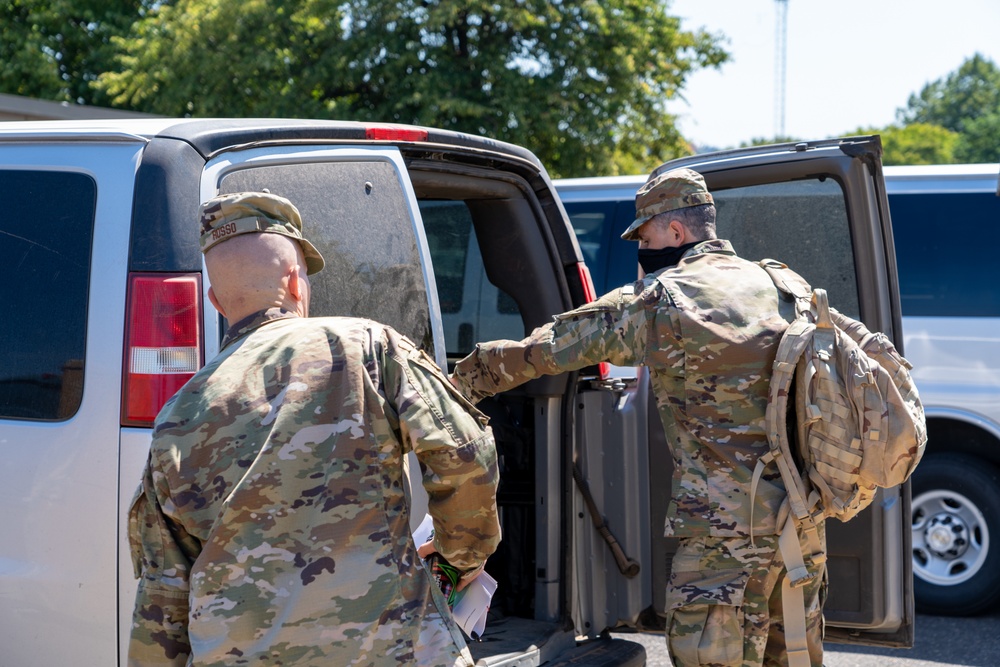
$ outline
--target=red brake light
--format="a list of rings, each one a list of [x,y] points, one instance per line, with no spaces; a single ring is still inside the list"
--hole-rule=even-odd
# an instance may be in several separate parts
[[[589,269],[584,262],[579,262],[577,265],[579,278],[583,287],[585,300],[589,303],[597,299],[596,292]]]
[[[407,141],[411,142],[420,141],[426,141],[428,137],[428,131],[414,128],[386,126],[379,127],[370,127],[366,128],[366,138],[370,140],[399,141]]]
[[[596,292],[589,269],[584,262],[579,262],[577,265],[579,277],[584,291],[584,296],[587,303],[595,301],[597,297]],[[610,364],[607,362],[599,362],[598,367],[601,380],[607,379],[610,375]]]
[[[124,365],[122,425],[150,426],[161,407],[202,366],[203,352],[201,317],[201,274],[146,274],[132,273],[129,278],[126,342]]]

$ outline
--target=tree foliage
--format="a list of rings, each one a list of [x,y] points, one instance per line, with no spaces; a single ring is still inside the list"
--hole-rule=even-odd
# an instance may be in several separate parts
[[[92,85],[99,74],[113,67],[116,51],[111,41],[114,37],[126,34],[142,10],[143,0],[6,0],[0,4],[0,92],[60,101],[101,105],[109,104],[107,97]]]
[[[993,113],[970,119],[965,122],[963,131],[958,140],[955,150],[956,161],[971,163],[995,163],[1000,162],[1000,110]]]
[[[914,165],[947,164],[955,162],[955,148],[960,136],[957,133],[939,126],[925,123],[913,123],[905,126],[892,125],[880,130],[858,131],[864,134],[880,133],[883,147],[883,163],[887,165]]]
[[[897,117],[903,124],[920,123],[938,125],[954,132],[963,133],[968,122],[981,116],[1000,112],[1000,68],[991,60],[977,53],[962,63],[957,70],[924,86],[919,93],[911,95],[906,106],[897,112]]]
[[[953,72],[924,86],[919,92],[910,96],[906,107],[897,110],[898,123],[882,129],[867,131],[881,134],[885,151],[883,158],[884,164],[943,164],[959,162],[1000,162],[1000,69],[988,58],[976,54],[966,60]]]
[[[529,146],[556,175],[604,174],[647,169],[664,160],[691,152],[664,106],[679,95],[689,75],[699,67],[717,66],[728,58],[717,36],[684,30],[660,0],[286,0],[173,0],[154,4],[128,37],[115,39],[121,52],[116,69],[103,72],[96,85],[116,106],[166,115],[287,116],[412,123],[468,132]]]

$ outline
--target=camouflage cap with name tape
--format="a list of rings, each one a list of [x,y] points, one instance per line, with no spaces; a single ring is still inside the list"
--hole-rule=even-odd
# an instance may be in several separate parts
[[[302,231],[302,220],[298,210],[288,199],[265,192],[239,192],[219,195],[202,203],[200,210],[201,235],[200,240],[201,251],[205,254],[212,246],[239,235],[250,233],[274,233],[284,235],[296,241],[302,249],[305,259],[307,274],[312,275],[322,270],[325,264],[324,258],[314,245],[304,238]]]
[[[707,188],[702,175],[690,169],[681,168],[658,174],[652,175],[636,193],[636,218],[620,237],[626,240],[638,240],[636,233],[641,226],[655,215],[677,209],[715,203]]]

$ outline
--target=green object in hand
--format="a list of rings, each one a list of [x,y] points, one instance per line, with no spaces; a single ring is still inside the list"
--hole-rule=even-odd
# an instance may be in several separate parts
[[[461,575],[459,570],[450,564],[442,557],[436,553],[428,557],[428,562],[432,576],[437,582],[442,592],[445,596],[449,607],[453,606],[456,600],[458,583]]]

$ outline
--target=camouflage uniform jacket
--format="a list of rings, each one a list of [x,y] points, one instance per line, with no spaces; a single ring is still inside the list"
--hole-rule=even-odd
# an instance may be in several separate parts
[[[603,361],[623,366],[647,365],[675,466],[665,531],[667,535],[732,537],[749,535],[750,521],[749,491],[755,463],[768,448],[764,422],[771,368],[780,336],[793,316],[793,305],[780,300],[771,278],[756,264],[737,257],[729,242],[719,239],[702,242],[685,252],[678,265],[651,274],[634,284],[616,289],[596,301],[559,316],[520,342],[498,341],[482,344],[456,366],[452,378],[473,401],[510,388],[538,376],[572,370]],[[753,518],[755,535],[776,534],[776,516],[785,492],[778,473],[769,470],[757,491]]]
[[[396,331],[370,321],[344,318],[307,319],[273,308],[233,325],[220,353],[169,401],[156,420],[148,466],[129,513],[129,535],[139,584],[129,650],[129,665],[472,665],[469,652],[440,592],[419,560],[409,529],[409,506],[404,494],[404,452],[416,452],[435,525],[436,550],[459,569],[476,572],[500,542],[495,496],[498,474],[494,441],[485,418],[453,388],[433,362]]]

